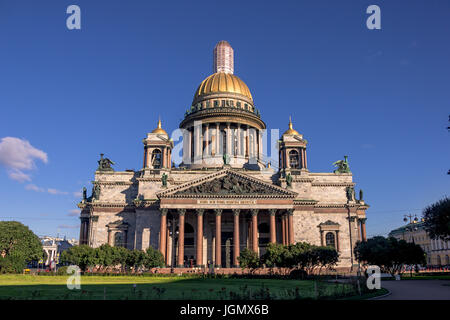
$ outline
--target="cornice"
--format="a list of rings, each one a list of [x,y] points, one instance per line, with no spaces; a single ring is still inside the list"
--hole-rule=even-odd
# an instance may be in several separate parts
[[[355,183],[351,182],[312,182],[311,186],[324,187],[352,187],[356,185]]]
[[[137,181],[99,181],[95,180],[90,182],[92,182],[92,184],[107,185],[129,185],[138,184]]]
[[[188,115],[180,124],[179,128],[184,128],[187,124],[196,120],[220,117],[231,117],[234,119],[233,123],[239,123],[239,118],[247,120],[251,123],[259,125],[260,129],[266,129],[266,124],[259,117],[252,112],[243,110],[238,108],[226,107],[212,107],[210,108],[206,108]],[[218,122],[216,121],[205,121],[208,122]]]

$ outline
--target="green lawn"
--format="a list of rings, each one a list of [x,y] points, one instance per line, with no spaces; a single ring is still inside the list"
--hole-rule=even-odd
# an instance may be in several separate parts
[[[313,299],[317,296],[321,299],[336,298],[344,294],[348,296],[354,294],[354,289],[349,284],[337,284],[328,282],[305,280],[253,279],[201,279],[193,277],[181,277],[177,276],[169,277],[123,276],[81,276],[81,290],[69,290],[66,285],[67,276],[5,275],[0,275],[0,299],[59,299],[68,300],[77,299],[96,300],[111,299],[115,300],[128,299],[132,300],[149,299],[210,299],[214,300],[231,299]]]

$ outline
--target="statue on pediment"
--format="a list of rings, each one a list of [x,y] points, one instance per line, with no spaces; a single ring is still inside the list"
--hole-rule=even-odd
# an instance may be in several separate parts
[[[287,187],[292,187],[292,181],[293,179],[291,174],[289,172],[286,176],[286,179]]]
[[[114,170],[111,166],[111,165],[115,165],[113,164],[115,163],[108,158],[103,158],[104,154],[102,152],[100,155],[101,157],[99,161],[98,160],[98,165],[99,165],[97,169],[99,171],[114,171]]]
[[[223,155],[223,164],[225,165],[229,165],[230,163],[230,156],[226,153],[224,154]]]
[[[349,170],[348,156],[344,156],[344,160],[338,160],[332,164],[338,168],[335,170],[334,169],[334,173],[351,173],[350,168]]]
[[[162,186],[164,187],[168,187],[167,186],[168,175],[165,173],[163,173],[161,177],[162,182]]]
[[[99,184],[97,183],[93,186],[92,195],[92,199],[99,200],[100,193],[101,189]]]
[[[346,192],[347,200],[350,201],[355,201],[355,191],[354,187],[350,187],[350,186],[346,188]]]

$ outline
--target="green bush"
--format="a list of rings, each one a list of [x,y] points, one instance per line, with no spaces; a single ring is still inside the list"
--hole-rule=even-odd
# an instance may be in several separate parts
[[[63,267],[59,267],[56,272],[57,275],[67,275],[67,272],[68,266],[61,266]]]

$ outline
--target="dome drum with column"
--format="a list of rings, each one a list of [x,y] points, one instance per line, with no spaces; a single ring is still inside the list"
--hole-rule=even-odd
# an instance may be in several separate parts
[[[230,167],[262,169],[265,165],[262,160],[262,132],[266,127],[265,123],[261,120],[259,110],[255,107],[251,93],[248,87],[240,78],[233,74],[234,69],[233,50],[227,41],[220,41],[214,50],[214,73],[202,81],[194,95],[192,106],[185,114],[185,118],[180,124],[180,128],[184,129],[183,138],[183,161],[182,166],[192,169],[208,167],[222,167],[224,163],[223,157],[226,153],[230,159]]]

